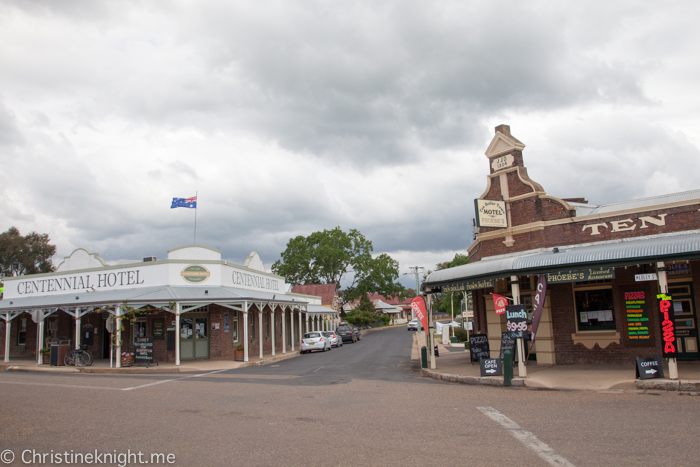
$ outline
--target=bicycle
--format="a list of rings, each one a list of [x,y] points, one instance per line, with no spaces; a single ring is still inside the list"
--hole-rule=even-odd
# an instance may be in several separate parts
[[[67,366],[74,366],[78,367],[89,366],[93,364],[93,358],[91,353],[87,349],[87,345],[83,344],[80,349],[70,349],[66,354],[64,360],[64,364]]]

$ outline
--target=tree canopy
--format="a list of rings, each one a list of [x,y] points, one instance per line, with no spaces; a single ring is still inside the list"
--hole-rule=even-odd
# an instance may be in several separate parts
[[[49,235],[35,232],[22,236],[16,227],[10,227],[7,231],[0,234],[0,272],[5,276],[13,276],[51,272],[55,270],[50,258],[56,254],[56,247],[50,244]]]
[[[433,301],[433,311],[439,313],[451,313],[452,309],[452,305],[450,302],[452,299],[454,306],[455,314],[458,314],[460,309],[460,303],[463,298],[463,293],[443,293],[437,294]],[[469,263],[469,257],[466,255],[457,253],[451,261],[441,262],[436,265],[436,270],[440,270],[454,267]]]
[[[399,273],[399,263],[386,254],[381,254],[375,258],[372,257],[373,245],[358,230],[352,229],[347,233],[337,228],[312,233],[308,237],[300,236],[290,239],[280,259],[272,265],[272,271],[286,278],[289,283],[297,285],[336,283],[343,304],[369,293],[377,293],[387,296],[402,296],[405,288],[398,283]],[[343,279],[351,283],[341,291],[341,283]]]

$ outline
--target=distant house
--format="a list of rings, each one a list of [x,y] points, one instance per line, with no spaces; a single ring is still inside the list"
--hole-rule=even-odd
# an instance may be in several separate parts
[[[316,296],[320,296],[322,300],[322,306],[334,310],[338,310],[339,297],[337,291],[337,284],[310,284],[308,285],[296,285],[292,286],[291,291],[293,293]]]
[[[401,324],[407,322],[410,318],[412,313],[410,303],[413,298],[406,298],[402,300],[397,297],[387,298],[380,294],[368,294],[368,298],[373,304],[376,313],[390,315],[391,319],[394,324]],[[359,299],[357,299],[352,302],[346,304],[344,308],[346,312],[354,309],[359,303]]]

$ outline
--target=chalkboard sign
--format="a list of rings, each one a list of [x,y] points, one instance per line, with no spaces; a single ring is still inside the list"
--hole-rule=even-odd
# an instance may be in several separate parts
[[[479,362],[481,358],[490,358],[490,352],[488,338],[487,334],[471,334],[469,339],[471,362]]]
[[[516,339],[513,335],[513,333],[505,332],[502,335],[500,353],[500,359],[503,360],[505,350],[510,350],[513,357],[513,362],[518,362],[518,354],[516,350]]]
[[[514,338],[524,338],[527,331],[527,307],[524,305],[507,305],[506,308],[507,330]]]
[[[162,319],[158,319],[153,321],[153,338],[156,339],[164,339],[164,327],[165,321]]]
[[[636,358],[636,378],[641,379],[664,378],[663,368],[660,357],[654,357],[650,358]]]
[[[501,358],[493,358],[495,359],[487,358],[482,358],[480,361],[481,376],[503,376],[502,366]]]
[[[153,337],[136,337],[135,340],[134,363],[153,363]]]

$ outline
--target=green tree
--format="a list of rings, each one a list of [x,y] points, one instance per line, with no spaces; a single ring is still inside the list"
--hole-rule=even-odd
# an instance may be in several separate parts
[[[286,278],[289,283],[296,285],[336,283],[342,305],[369,293],[379,293],[385,296],[402,296],[405,289],[398,281],[399,275],[399,264],[388,255],[382,254],[376,258],[372,257],[373,245],[355,228],[346,233],[337,226],[335,229],[311,233],[308,237],[300,236],[290,239],[280,259],[272,265],[272,271]],[[340,284],[343,279],[351,281],[343,291]]]
[[[389,316],[377,314],[373,304],[367,295],[362,295],[357,306],[351,311],[346,313],[345,320],[354,325],[367,325],[372,323],[381,322],[387,324],[390,319]]]
[[[452,305],[450,304],[451,299],[454,305],[455,314],[459,314],[460,310],[460,304],[463,297],[463,293],[439,293],[433,299],[433,311],[437,313],[445,313],[450,314],[452,311]],[[436,265],[436,270],[448,269],[469,263],[469,256],[457,253],[451,261],[441,262]]]
[[[56,254],[56,247],[49,243],[49,234],[39,234],[35,232],[22,236],[16,227],[10,227],[7,231],[0,234],[0,272],[5,276],[13,276],[51,272],[55,270],[50,258]]]

